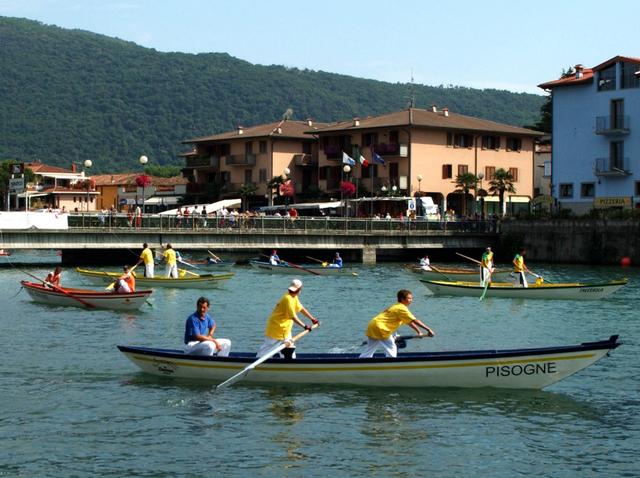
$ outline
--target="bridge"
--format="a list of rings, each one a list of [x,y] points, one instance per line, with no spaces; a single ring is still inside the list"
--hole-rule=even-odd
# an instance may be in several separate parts
[[[496,221],[422,221],[339,218],[315,218],[299,217],[295,219],[268,216],[244,218],[182,218],[155,216],[143,217],[139,225],[122,215],[105,216],[87,215],[69,215],[68,229],[60,230],[33,229],[21,230],[7,229],[0,231],[0,247],[8,250],[27,249],[49,249],[62,250],[62,263],[95,262],[99,257],[104,261],[106,249],[115,257],[128,251],[128,261],[132,250],[139,251],[144,242],[155,248],[170,242],[175,249],[184,250],[250,251],[275,249],[290,250],[339,251],[350,261],[360,260],[366,264],[374,264],[381,251],[414,250],[419,254],[426,249],[473,249],[495,244],[498,235]]]

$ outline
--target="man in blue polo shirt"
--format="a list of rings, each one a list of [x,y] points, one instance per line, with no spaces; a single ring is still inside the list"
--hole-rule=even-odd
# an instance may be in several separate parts
[[[184,341],[185,345],[184,352],[188,354],[212,356],[215,355],[225,357],[229,355],[231,344],[231,340],[219,338],[214,338],[214,334],[216,327],[216,323],[208,313],[210,303],[206,297],[200,297],[197,302],[196,311],[186,319]]]

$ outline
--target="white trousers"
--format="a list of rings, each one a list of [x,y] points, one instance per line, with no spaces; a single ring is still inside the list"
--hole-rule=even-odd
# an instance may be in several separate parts
[[[167,264],[165,269],[166,273],[166,277],[178,278],[178,269],[176,264],[172,265]]]
[[[525,272],[524,271],[522,272],[516,272],[516,284],[521,286],[522,287],[526,288],[529,286],[528,285]]]
[[[116,288],[115,289],[117,293],[131,293],[130,287],[129,286],[126,281],[122,279],[118,279]]]
[[[269,337],[265,337],[265,339],[263,343],[258,351],[256,355],[258,358],[263,356],[267,354],[274,348],[278,345],[282,343],[282,340],[278,339],[274,339]],[[291,358],[296,358],[295,349],[295,344],[293,347],[294,351]],[[292,338],[290,334],[287,338],[288,339]]]
[[[480,285],[483,286],[485,285],[487,280],[491,281],[491,271],[490,269],[485,267],[481,267],[480,270]]]
[[[210,356],[216,355],[220,357],[225,357],[229,355],[231,346],[231,342],[229,339],[219,338],[215,338],[221,349],[218,353],[215,343],[211,341],[192,341],[187,343],[184,348],[184,352],[187,354]]]
[[[145,277],[150,278],[154,278],[154,264],[153,262],[150,264],[146,264],[145,267]]]
[[[397,357],[397,347],[395,342],[395,338],[393,335],[387,339],[379,340],[367,338],[367,343],[363,351],[358,358],[371,358],[379,346],[383,349],[386,357]]]

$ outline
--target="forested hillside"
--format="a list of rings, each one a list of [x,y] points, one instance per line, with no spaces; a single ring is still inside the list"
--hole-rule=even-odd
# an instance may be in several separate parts
[[[162,53],[128,42],[84,31],[63,29],[28,20],[0,16],[0,159],[39,160],[54,165],[70,167],[70,163],[93,159],[93,173],[130,170],[137,166],[137,159],[142,153],[150,157],[150,164],[167,165],[183,163],[175,154],[186,149],[181,140],[228,130],[240,124],[247,126],[277,120],[291,107],[295,119],[312,118],[317,121],[329,121],[394,111],[406,107],[410,96],[415,96],[417,107],[427,108],[432,104],[449,107],[451,111],[520,126],[535,123],[544,100],[541,96],[472,88],[394,84],[317,71],[254,65],[222,53],[197,54]]]

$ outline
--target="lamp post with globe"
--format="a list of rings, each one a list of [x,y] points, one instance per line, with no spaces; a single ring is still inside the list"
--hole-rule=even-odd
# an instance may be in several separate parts
[[[142,208],[141,208],[143,215],[145,211],[145,188],[147,184],[146,178],[144,178],[146,179],[141,181],[142,185]],[[148,157],[145,155],[141,155],[139,158],[139,163],[141,164],[142,168],[143,176],[144,174],[144,169],[146,165],[148,162]]]
[[[89,211],[89,196],[90,184],[90,180],[88,176],[88,171],[92,166],[92,160],[88,159],[84,161],[85,174],[86,188],[87,189],[86,196],[86,208],[87,214]]]

